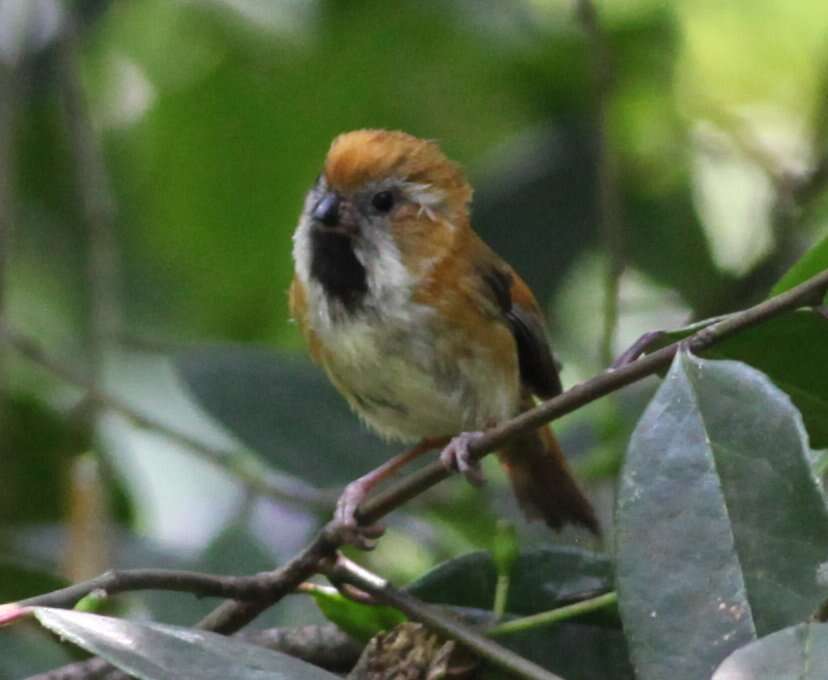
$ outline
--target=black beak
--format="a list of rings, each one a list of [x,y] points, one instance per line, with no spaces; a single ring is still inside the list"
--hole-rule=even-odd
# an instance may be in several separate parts
[[[323,195],[313,209],[311,215],[314,220],[321,223],[326,226],[333,227],[339,225],[340,215],[340,198],[338,194],[334,192],[330,192]]]

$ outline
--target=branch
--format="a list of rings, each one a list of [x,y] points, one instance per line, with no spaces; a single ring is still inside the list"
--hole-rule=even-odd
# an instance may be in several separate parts
[[[684,345],[694,352],[700,352],[731,336],[790,310],[813,303],[828,291],[828,270],[784,293],[704,328],[686,340],[669,345],[617,370],[610,369],[525,413],[490,430],[470,446],[472,453],[477,459],[500,447],[512,438],[542,426],[610,393],[668,367],[679,346]],[[227,600],[198,624],[200,628],[228,634],[239,630],[319,570],[324,559],[332,557],[341,543],[341,535],[337,524],[331,520],[303,551],[277,570],[261,575],[267,585],[263,596],[254,601]],[[435,462],[412,474],[393,488],[365,501],[358,516],[363,523],[374,523],[407,501],[450,476],[441,463]],[[372,594],[371,589],[377,585],[362,581],[353,584]],[[20,337],[12,336],[18,342]]]
[[[101,591],[107,596],[125,592],[145,590],[157,590],[190,593],[200,596],[222,597],[243,600],[255,599],[267,594],[273,586],[274,578],[271,571],[244,577],[216,575],[180,570],[158,569],[129,569],[127,570],[111,570],[94,578],[48,593],[28,598],[17,603],[21,607],[42,606],[46,607],[67,608],[74,607],[80,600],[88,595]]]
[[[543,426],[587,404],[668,367],[680,344],[686,344],[691,351],[698,353],[740,332],[778,315],[801,306],[813,304],[820,294],[828,290],[828,271],[824,271],[792,289],[746,310],[732,314],[724,319],[701,330],[687,339],[667,346],[619,369],[609,369],[524,413],[489,430],[469,446],[473,457],[479,459],[491,452],[501,448],[512,438]],[[407,477],[394,487],[367,500],[362,506],[358,515],[363,524],[372,524],[397,507],[448,477],[450,473],[438,462],[434,462]]]
[[[575,0],[577,17],[589,43],[593,108],[593,125],[595,140],[595,158],[597,169],[598,219],[608,259],[604,290],[604,324],[600,347],[600,357],[603,365],[609,365],[613,357],[613,344],[619,319],[619,298],[621,277],[625,268],[623,226],[621,216],[621,203],[618,186],[617,160],[609,145],[607,108],[612,86],[612,62],[606,38],[600,25],[597,10],[592,0]]]
[[[400,610],[412,619],[419,621],[438,633],[450,639],[455,640],[482,658],[519,677],[534,680],[562,680],[561,678],[487,638],[470,627],[459,622],[432,606],[424,603],[404,591],[397,589],[387,581],[345,558],[341,556],[333,566],[324,571],[336,580],[344,582],[359,588],[375,598]]]
[[[288,654],[331,671],[346,672],[352,668],[357,661],[363,646],[345,633],[334,623],[316,625],[308,625],[295,628],[274,628],[239,634],[239,638],[251,643]]]
[[[121,416],[137,427],[155,432],[195,453],[202,459],[228,472],[239,479],[253,491],[278,500],[288,501],[328,511],[336,500],[329,494],[318,490],[300,481],[275,472],[264,465],[254,456],[238,451],[225,450],[212,446],[141,413],[126,402],[98,387],[91,379],[83,377],[44,350],[37,341],[8,327],[0,325],[0,339],[4,340],[20,354],[67,383],[83,390],[88,400]]]

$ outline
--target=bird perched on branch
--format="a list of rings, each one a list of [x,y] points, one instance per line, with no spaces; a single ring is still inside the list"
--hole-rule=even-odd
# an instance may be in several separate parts
[[[533,397],[549,398],[561,392],[558,370],[545,335],[542,314],[532,293],[516,273],[478,237],[470,225],[469,210],[472,190],[459,166],[447,159],[436,144],[398,131],[360,130],[340,135],[333,141],[322,172],[308,194],[294,239],[295,274],[290,293],[290,306],[313,356],[358,415],[384,438],[419,444],[347,486],[337,506],[337,517],[359,543],[358,506],[374,486],[418,454],[444,445],[440,461],[478,485],[483,479],[478,462],[470,455],[469,446],[483,430],[533,406]],[[599,532],[593,509],[574,481],[552,432],[547,427],[516,437],[499,453],[521,507],[529,518],[541,518],[555,530],[570,522]]]

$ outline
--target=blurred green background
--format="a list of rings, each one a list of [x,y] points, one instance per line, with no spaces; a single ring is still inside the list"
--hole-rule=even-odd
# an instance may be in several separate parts
[[[2,322],[39,342],[57,361],[153,419],[227,453],[230,466],[256,460],[316,487],[336,488],[394,450],[364,431],[308,363],[287,309],[291,239],[302,201],[335,134],[358,127],[397,128],[438,141],[450,156],[464,164],[476,188],[472,221],[483,237],[524,275],[547,310],[550,333],[567,387],[592,375],[643,332],[735,310],[759,300],[807,247],[828,232],[828,205],[822,198],[828,138],[828,7],[823,0],[608,0],[597,3],[607,62],[566,0],[346,1],[186,0],[0,0],[0,187],[0,236],[5,237]],[[0,600],[19,598],[115,565],[188,566],[234,574],[264,569],[297,550],[326,515],[301,503],[264,500],[230,475],[165,436],[91,403],[86,391],[4,347],[0,371],[4,403],[0,435]],[[442,558],[489,546],[497,516],[514,519],[525,546],[564,541],[599,547],[575,531],[557,537],[521,521],[494,462],[486,465],[493,480],[482,493],[451,480],[390,520],[390,533],[368,560],[402,583]],[[614,479],[628,436],[656,382],[647,381],[565,418],[555,427],[609,528]],[[1,665],[18,662],[20,674],[61,661],[55,647],[48,658],[31,630],[0,637]],[[210,605],[187,597],[132,597],[133,611],[189,625]],[[277,608],[263,623],[319,620],[314,608],[298,597]],[[617,330],[606,337],[608,271],[620,266]],[[610,234],[599,207],[606,169],[610,179]],[[110,204],[83,203],[89,189]],[[104,173],[97,174],[93,154],[99,144]]]

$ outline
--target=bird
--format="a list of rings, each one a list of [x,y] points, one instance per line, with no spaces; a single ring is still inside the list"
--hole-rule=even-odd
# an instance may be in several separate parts
[[[335,517],[354,543],[368,545],[383,529],[360,527],[358,507],[372,489],[418,455],[443,446],[439,459],[449,470],[462,473],[475,486],[484,482],[479,463],[470,453],[470,446],[486,429],[515,416],[562,392],[559,370],[545,333],[543,314],[529,286],[473,230],[470,218],[472,189],[460,166],[447,158],[436,142],[395,130],[363,129],[339,134],[331,144],[321,172],[307,194],[293,238],[294,277],[289,290],[289,307],[313,358],[364,423],[385,439],[415,446],[347,485],[337,504]],[[594,510],[574,479],[551,429],[543,427],[514,437],[498,453],[520,506],[528,519],[541,519],[555,531],[567,524],[581,525],[597,535],[600,531]]]

